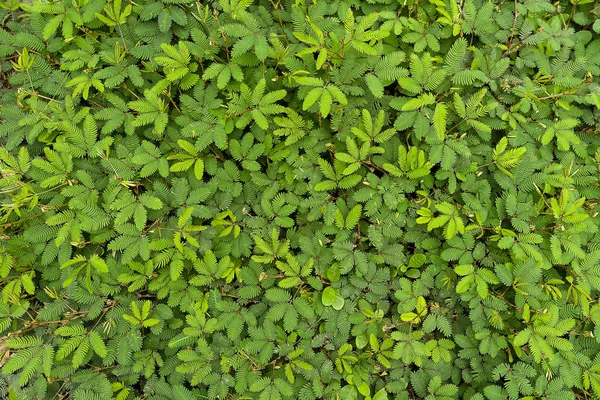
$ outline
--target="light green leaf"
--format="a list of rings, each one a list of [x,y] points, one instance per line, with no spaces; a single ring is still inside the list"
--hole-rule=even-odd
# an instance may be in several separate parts
[[[335,290],[335,289],[330,286],[329,286],[327,287],[326,287],[322,294],[321,300],[323,305],[328,306],[329,306],[333,305],[336,300],[337,294]]]
[[[107,265],[105,261],[100,258],[97,254],[93,254],[90,258],[90,262],[93,267],[99,272],[103,273],[107,273],[109,270]]]

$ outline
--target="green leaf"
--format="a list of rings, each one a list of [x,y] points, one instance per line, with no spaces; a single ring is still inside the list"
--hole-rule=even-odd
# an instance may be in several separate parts
[[[336,295],[335,299],[331,305],[333,309],[337,310],[337,311],[341,310],[344,306],[345,302],[345,299],[338,293],[336,293]],[[323,304],[327,306],[327,304],[323,303]]]
[[[189,159],[187,160],[175,163],[170,167],[170,171],[173,172],[182,172],[187,170],[194,165],[195,161],[195,159]]]
[[[365,396],[369,396],[370,394],[370,389],[369,385],[365,382],[361,382],[357,387],[358,390],[361,395]]]
[[[360,219],[362,210],[362,206],[360,205],[355,205],[350,211],[346,217],[345,225],[345,229],[350,230],[352,230],[357,224]]]
[[[384,389],[380,389],[378,392],[377,391],[373,397],[373,400],[388,400],[388,396],[386,390]]]
[[[194,168],[194,172],[196,179],[201,180],[202,180],[203,175],[204,171],[204,164],[203,160],[199,159],[195,161]]]
[[[178,145],[187,153],[195,157],[198,153],[194,146],[190,143],[182,139],[181,139],[177,141]]]
[[[418,98],[412,99],[405,103],[401,110],[406,111],[416,110],[424,106],[434,104],[435,102],[435,95],[428,93],[426,94],[421,94]]]
[[[448,116],[447,110],[447,106],[443,103],[438,103],[436,106],[433,117],[433,124],[437,134],[440,141],[444,141],[446,130],[447,114]]]
[[[367,74],[365,77],[366,82],[369,89],[375,98],[382,98],[384,94],[384,87],[382,83],[379,78],[375,75],[371,74]]]
[[[345,385],[347,386],[342,387],[338,394],[339,399],[350,400],[357,400],[358,398],[358,393],[356,388],[355,387],[350,385]]]
[[[108,351],[104,343],[104,342],[98,333],[92,330],[89,334],[89,339],[93,350],[96,354],[102,358],[106,357],[108,353]]]
[[[107,273],[109,270],[107,265],[105,261],[101,259],[98,255],[94,254],[90,257],[90,262],[93,267],[99,272],[103,273]]]
[[[79,254],[80,255],[76,255],[74,258],[63,263],[60,268],[63,269],[71,266],[78,263],[85,262],[86,260],[87,259],[83,256]]]
[[[332,306],[336,300],[337,294],[335,290],[335,289],[330,286],[326,287],[322,294],[321,299],[323,305],[328,306]]]
[[[321,88],[314,88],[308,93],[303,102],[303,110],[307,110],[311,106],[320,98],[323,91],[323,89]]]
[[[160,323],[160,320],[158,319],[147,319],[143,320],[143,326],[146,327],[151,327]]]
[[[148,193],[143,193],[139,198],[141,204],[146,208],[157,210],[162,209],[163,205],[162,201],[158,198],[147,194]]]
[[[474,269],[473,265],[469,265],[459,265],[454,268],[455,273],[460,276],[467,276],[465,275],[473,274],[474,270]]]
[[[526,330],[520,331],[515,337],[513,342],[514,346],[520,347],[525,345],[529,340],[532,334],[531,330],[527,329]]]
[[[474,282],[475,280],[475,276],[473,275],[468,275],[466,276],[460,280],[456,286],[456,292],[460,294],[466,292],[471,286]]]
[[[323,90],[320,99],[320,112],[323,117],[327,117],[329,114],[331,108],[332,102],[332,97],[329,91],[325,90]]]

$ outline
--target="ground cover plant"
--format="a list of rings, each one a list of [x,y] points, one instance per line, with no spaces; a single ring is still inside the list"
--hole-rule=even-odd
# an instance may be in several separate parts
[[[98,400],[285,399],[569,400],[600,398],[600,185],[600,5],[595,1],[373,0],[212,0],[56,0],[0,0],[0,287],[0,399],[51,399]]]

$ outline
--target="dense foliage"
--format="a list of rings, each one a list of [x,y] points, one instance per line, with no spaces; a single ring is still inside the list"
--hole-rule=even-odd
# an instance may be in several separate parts
[[[0,304],[0,397],[11,399],[117,399],[180,400],[203,399],[418,399],[437,400],[598,399],[600,394],[600,109],[600,5],[590,0],[500,0],[225,0],[198,2],[187,0],[34,0],[34,4],[0,0],[0,167],[1,171]]]

